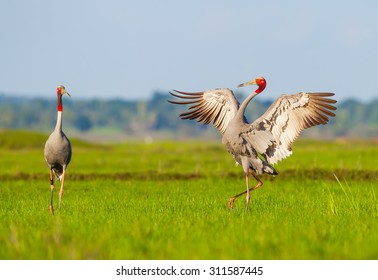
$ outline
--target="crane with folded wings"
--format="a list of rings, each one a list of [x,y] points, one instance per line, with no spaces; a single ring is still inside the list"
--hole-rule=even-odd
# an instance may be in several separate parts
[[[258,77],[237,87],[255,85],[259,87],[247,97],[240,105],[231,89],[225,88],[191,93],[174,90],[171,95],[184,101],[168,100],[171,104],[190,105],[189,110],[179,115],[183,119],[194,119],[205,124],[213,123],[222,135],[222,141],[237,163],[241,165],[245,174],[246,186],[246,191],[231,197],[228,203],[229,208],[233,209],[235,199],[242,195],[246,194],[246,211],[250,201],[250,191],[260,188],[263,184],[258,175],[265,173],[277,175],[276,171],[272,166],[278,162],[292,155],[292,144],[304,129],[321,124],[327,124],[330,117],[335,117],[336,106],[330,105],[338,102],[330,97],[335,93],[323,92],[317,92],[313,93],[301,92],[289,95],[281,95],[267,110],[263,115],[251,123],[247,122],[244,114],[247,106],[251,100],[266,88],[266,80],[262,77]],[[249,174],[257,180],[257,184],[253,187],[249,187]]]

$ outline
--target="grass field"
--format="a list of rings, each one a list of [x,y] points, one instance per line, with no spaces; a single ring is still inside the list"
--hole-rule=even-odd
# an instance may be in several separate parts
[[[73,158],[67,172],[62,210],[51,217],[48,210],[50,191],[48,176],[48,169],[43,157],[43,146],[47,136],[24,132],[0,131],[0,259],[378,259],[378,143],[373,141],[322,141],[302,140],[297,142],[292,156],[276,166],[279,173],[276,177],[263,176],[264,186],[252,194],[249,212],[244,209],[245,197],[236,200],[234,211],[227,208],[228,198],[244,190],[244,177],[240,166],[235,168],[232,158],[218,142],[185,141],[179,142],[168,141],[149,144],[135,142],[109,145],[96,145],[73,140]],[[58,191],[54,201],[57,209]]]

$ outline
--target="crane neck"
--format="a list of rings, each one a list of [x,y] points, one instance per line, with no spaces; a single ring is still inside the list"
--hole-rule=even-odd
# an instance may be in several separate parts
[[[238,120],[242,121],[244,120],[244,116],[246,108],[249,103],[255,96],[259,94],[260,93],[254,92],[248,96],[243,102],[240,106],[238,110],[237,115],[234,117]]]
[[[61,111],[62,113],[63,109],[62,96],[61,94],[57,94],[57,98],[58,102],[57,107],[58,112]]]
[[[57,96],[58,101],[57,108],[57,120],[55,130],[61,131],[62,129],[62,119],[63,109],[62,96],[63,95],[59,94]]]

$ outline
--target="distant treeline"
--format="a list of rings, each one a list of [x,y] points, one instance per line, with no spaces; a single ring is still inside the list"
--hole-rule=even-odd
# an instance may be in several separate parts
[[[72,98],[64,98],[64,129],[78,132],[99,131],[111,133],[116,132],[123,132],[131,137],[141,135],[152,135],[156,133],[165,133],[182,137],[210,137],[219,133],[211,126],[205,126],[192,121],[183,121],[177,116],[186,109],[182,106],[170,104],[166,101],[171,97],[166,93],[156,92],[150,100],[129,101],[120,99],[104,100],[76,100]],[[378,98],[368,103],[364,103],[354,100],[348,100],[337,103],[337,117],[331,120],[329,125],[317,127],[306,132],[307,137],[342,137],[365,138],[378,136]],[[25,129],[46,132],[50,131],[54,126],[56,121],[56,100],[37,98],[30,98],[12,97],[5,95],[0,95],[0,128],[15,129]],[[247,108],[246,117],[250,122],[257,118],[269,107],[272,102],[261,101],[254,99]],[[241,102],[244,96],[238,96]]]

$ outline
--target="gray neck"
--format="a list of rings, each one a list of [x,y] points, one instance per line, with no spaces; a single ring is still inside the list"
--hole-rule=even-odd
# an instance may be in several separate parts
[[[238,121],[242,121],[244,120],[244,116],[246,108],[249,103],[258,93],[253,92],[253,93],[248,96],[243,102],[239,108],[239,109],[236,116],[235,117]]]

